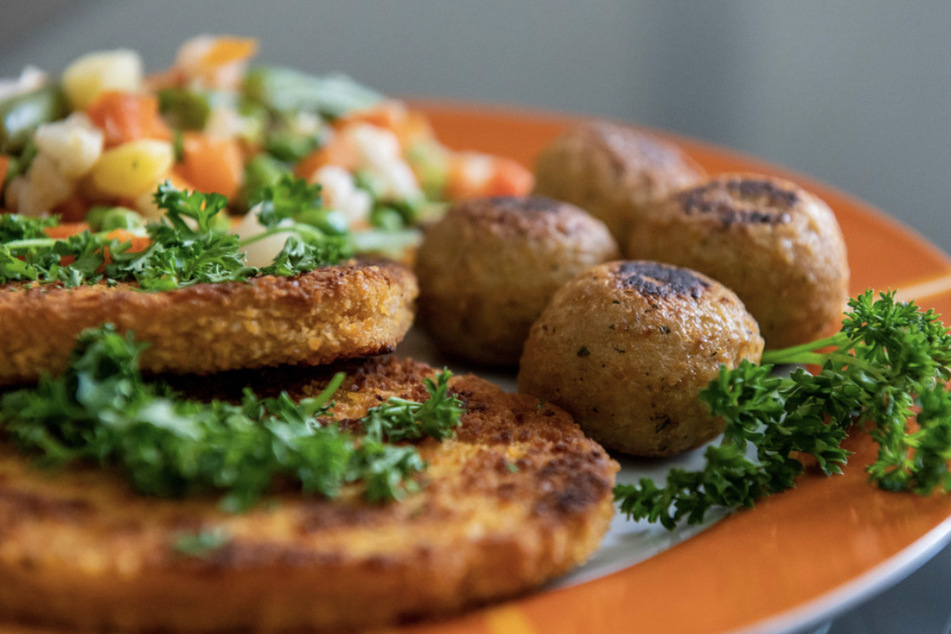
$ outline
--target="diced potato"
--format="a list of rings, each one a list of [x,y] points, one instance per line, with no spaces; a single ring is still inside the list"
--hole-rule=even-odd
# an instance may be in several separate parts
[[[121,49],[112,51],[93,52],[78,58],[64,70],[62,77],[63,88],[72,108],[79,110],[84,109],[103,92],[111,90],[126,92],[136,92],[141,89],[143,82],[143,64],[138,54],[130,50]]]
[[[170,142],[151,139],[140,139],[119,146],[103,153],[92,169],[90,175],[94,186],[107,195],[123,198],[135,198],[149,190],[168,173],[174,161],[174,150]]]
[[[74,113],[66,119],[42,125],[36,131],[35,140],[39,153],[47,156],[57,164],[65,177],[76,180],[86,174],[97,161],[103,150],[103,132],[95,127],[83,113]]]

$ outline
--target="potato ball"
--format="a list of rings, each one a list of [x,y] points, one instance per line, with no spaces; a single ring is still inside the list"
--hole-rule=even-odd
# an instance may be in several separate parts
[[[844,240],[834,214],[825,203],[793,183],[777,178],[742,174],[719,176],[648,207],[631,230],[627,246],[629,257],[662,261],[702,272],[732,289],[757,320],[768,348],[780,348],[807,342],[835,332],[839,329],[848,296],[849,271]]]
[[[457,202],[440,221],[428,228],[417,254],[416,271],[420,286],[419,318],[442,351],[486,365],[516,365],[530,327],[553,293],[563,284],[591,266],[617,257],[619,248],[604,224],[573,205],[541,197],[494,197]]]
[[[725,422],[712,416],[699,394],[717,375],[721,364],[733,369],[744,359],[758,363],[764,346],[756,323],[734,293],[712,279],[690,270],[647,261],[616,261],[595,266],[561,288],[536,321],[525,344],[518,376],[518,391],[545,399],[569,411],[588,434],[607,448],[632,455],[648,457],[674,456],[698,446],[721,433]]]
[[[644,206],[651,201],[698,182],[704,177],[704,170],[674,145],[652,135],[623,125],[594,121],[581,124],[570,129],[544,149],[537,159],[535,169],[535,193],[570,202],[584,209],[605,222],[623,249],[631,222],[639,216]]]

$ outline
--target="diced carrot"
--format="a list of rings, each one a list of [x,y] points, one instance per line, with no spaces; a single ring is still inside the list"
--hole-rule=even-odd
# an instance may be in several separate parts
[[[253,38],[242,38],[231,36],[217,36],[202,58],[201,63],[204,67],[210,69],[248,59],[256,55],[258,48],[258,41]]]
[[[177,189],[181,191],[189,190],[190,191],[197,189],[185,176],[183,172],[184,168],[183,164],[176,164],[170,172],[167,179],[169,183]]]
[[[114,239],[120,242],[132,242],[128,252],[137,253],[146,250],[150,246],[151,242],[150,238],[138,236],[124,229],[116,229],[109,231],[106,235],[106,239]]]
[[[485,196],[521,196],[530,193],[534,180],[530,171],[519,163],[507,158],[468,152],[462,152],[451,156],[445,192],[446,197],[451,200]]]
[[[161,89],[175,87],[183,85],[186,79],[182,70],[178,68],[172,67],[168,69],[149,74],[145,77],[144,86],[148,92],[156,92]]]
[[[257,53],[258,45],[255,39],[230,36],[216,36],[200,35],[184,42],[179,49],[175,62],[165,77],[156,81],[174,81],[174,85],[195,84],[208,88],[223,90],[237,89],[242,81],[243,74],[242,70],[248,59]]]
[[[299,178],[309,179],[321,168],[327,165],[336,165],[352,171],[358,167],[358,157],[351,145],[344,141],[343,135],[337,134],[328,142],[301,160],[295,167],[295,173]]]
[[[106,239],[115,239],[121,242],[131,242],[128,253],[136,253],[146,250],[151,244],[151,240],[146,237],[138,236],[124,229],[115,229],[106,234]],[[58,240],[63,240],[91,228],[87,222],[67,222],[44,230],[48,237]],[[60,261],[60,265],[67,266],[75,261],[75,256],[63,256]],[[107,247],[104,253],[104,263],[109,264],[112,260]]]
[[[483,195],[492,196],[523,196],[529,194],[534,185],[534,178],[532,172],[510,158],[496,157],[495,161],[496,167],[493,177],[487,185],[487,192]]]
[[[0,187],[4,182],[11,163],[11,158],[7,155],[0,154]]]
[[[237,140],[228,138],[216,138],[197,132],[187,132],[183,139],[183,157],[179,172],[184,179],[194,185],[197,190],[207,193],[216,192],[230,198],[237,193],[243,180],[244,165],[241,147]]]
[[[59,240],[64,239],[90,229],[89,223],[83,222],[66,222],[53,227],[47,227],[44,231],[48,237]]]
[[[145,138],[166,139],[171,138],[170,132],[158,113],[158,101],[155,96],[134,94],[115,91],[106,91],[87,107],[86,112],[94,124],[104,131],[106,147],[113,147],[133,140]]]

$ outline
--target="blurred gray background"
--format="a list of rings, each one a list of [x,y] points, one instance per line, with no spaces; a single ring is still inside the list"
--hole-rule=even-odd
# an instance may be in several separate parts
[[[0,0],[0,77],[15,74],[28,62],[56,72],[81,52],[122,46],[139,50],[152,70],[168,66],[182,40],[199,33],[230,33],[260,38],[260,60],[319,73],[338,70],[386,93],[505,103],[611,117],[693,136],[751,153],[810,175],[859,196],[916,228],[946,251],[951,251],[951,221],[946,197],[951,168],[951,3],[940,1],[839,0],[676,2],[636,0],[546,0],[455,2],[424,0],[327,2],[208,0]]]
[[[261,42],[260,60],[318,73],[340,70],[385,93],[511,104],[614,118],[697,137],[771,160],[848,191],[912,226],[947,252],[951,252],[951,220],[946,196],[951,168],[951,1],[838,0],[678,2],[635,0],[547,0],[456,2],[425,0],[327,2],[208,0],[0,0],[0,77],[15,75],[28,63],[56,73],[82,52],[126,46],[140,51],[151,71],[170,65],[180,42],[201,32],[256,36]],[[947,550],[895,588],[839,617],[825,631],[835,634],[870,632],[947,632],[951,600],[951,550]]]

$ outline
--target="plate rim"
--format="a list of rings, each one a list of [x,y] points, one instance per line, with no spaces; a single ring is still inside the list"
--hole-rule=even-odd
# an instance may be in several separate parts
[[[938,260],[943,268],[939,275],[947,277],[951,269],[951,257],[914,228],[897,219],[884,210],[828,183],[821,179],[764,159],[712,142],[613,118],[514,105],[434,98],[408,98],[413,107],[420,107],[428,116],[434,113],[511,120],[533,121],[562,128],[578,121],[597,119],[612,121],[650,132],[692,148],[702,147],[704,151],[737,162],[754,164],[765,172],[789,179],[824,198],[830,195],[838,201],[847,203],[850,213],[873,217],[890,236],[895,233],[927,251],[930,258]],[[890,587],[919,568],[951,541],[951,512],[945,512],[943,520],[896,552],[883,558],[870,568],[818,596],[765,617],[752,620],[729,630],[743,634],[768,628],[772,631],[791,632],[831,617]],[[570,592],[578,585],[543,592]],[[941,291],[934,298],[947,296],[951,291]],[[579,585],[597,583],[597,578]],[[623,574],[621,570],[606,576]],[[437,138],[443,138],[437,129]]]

